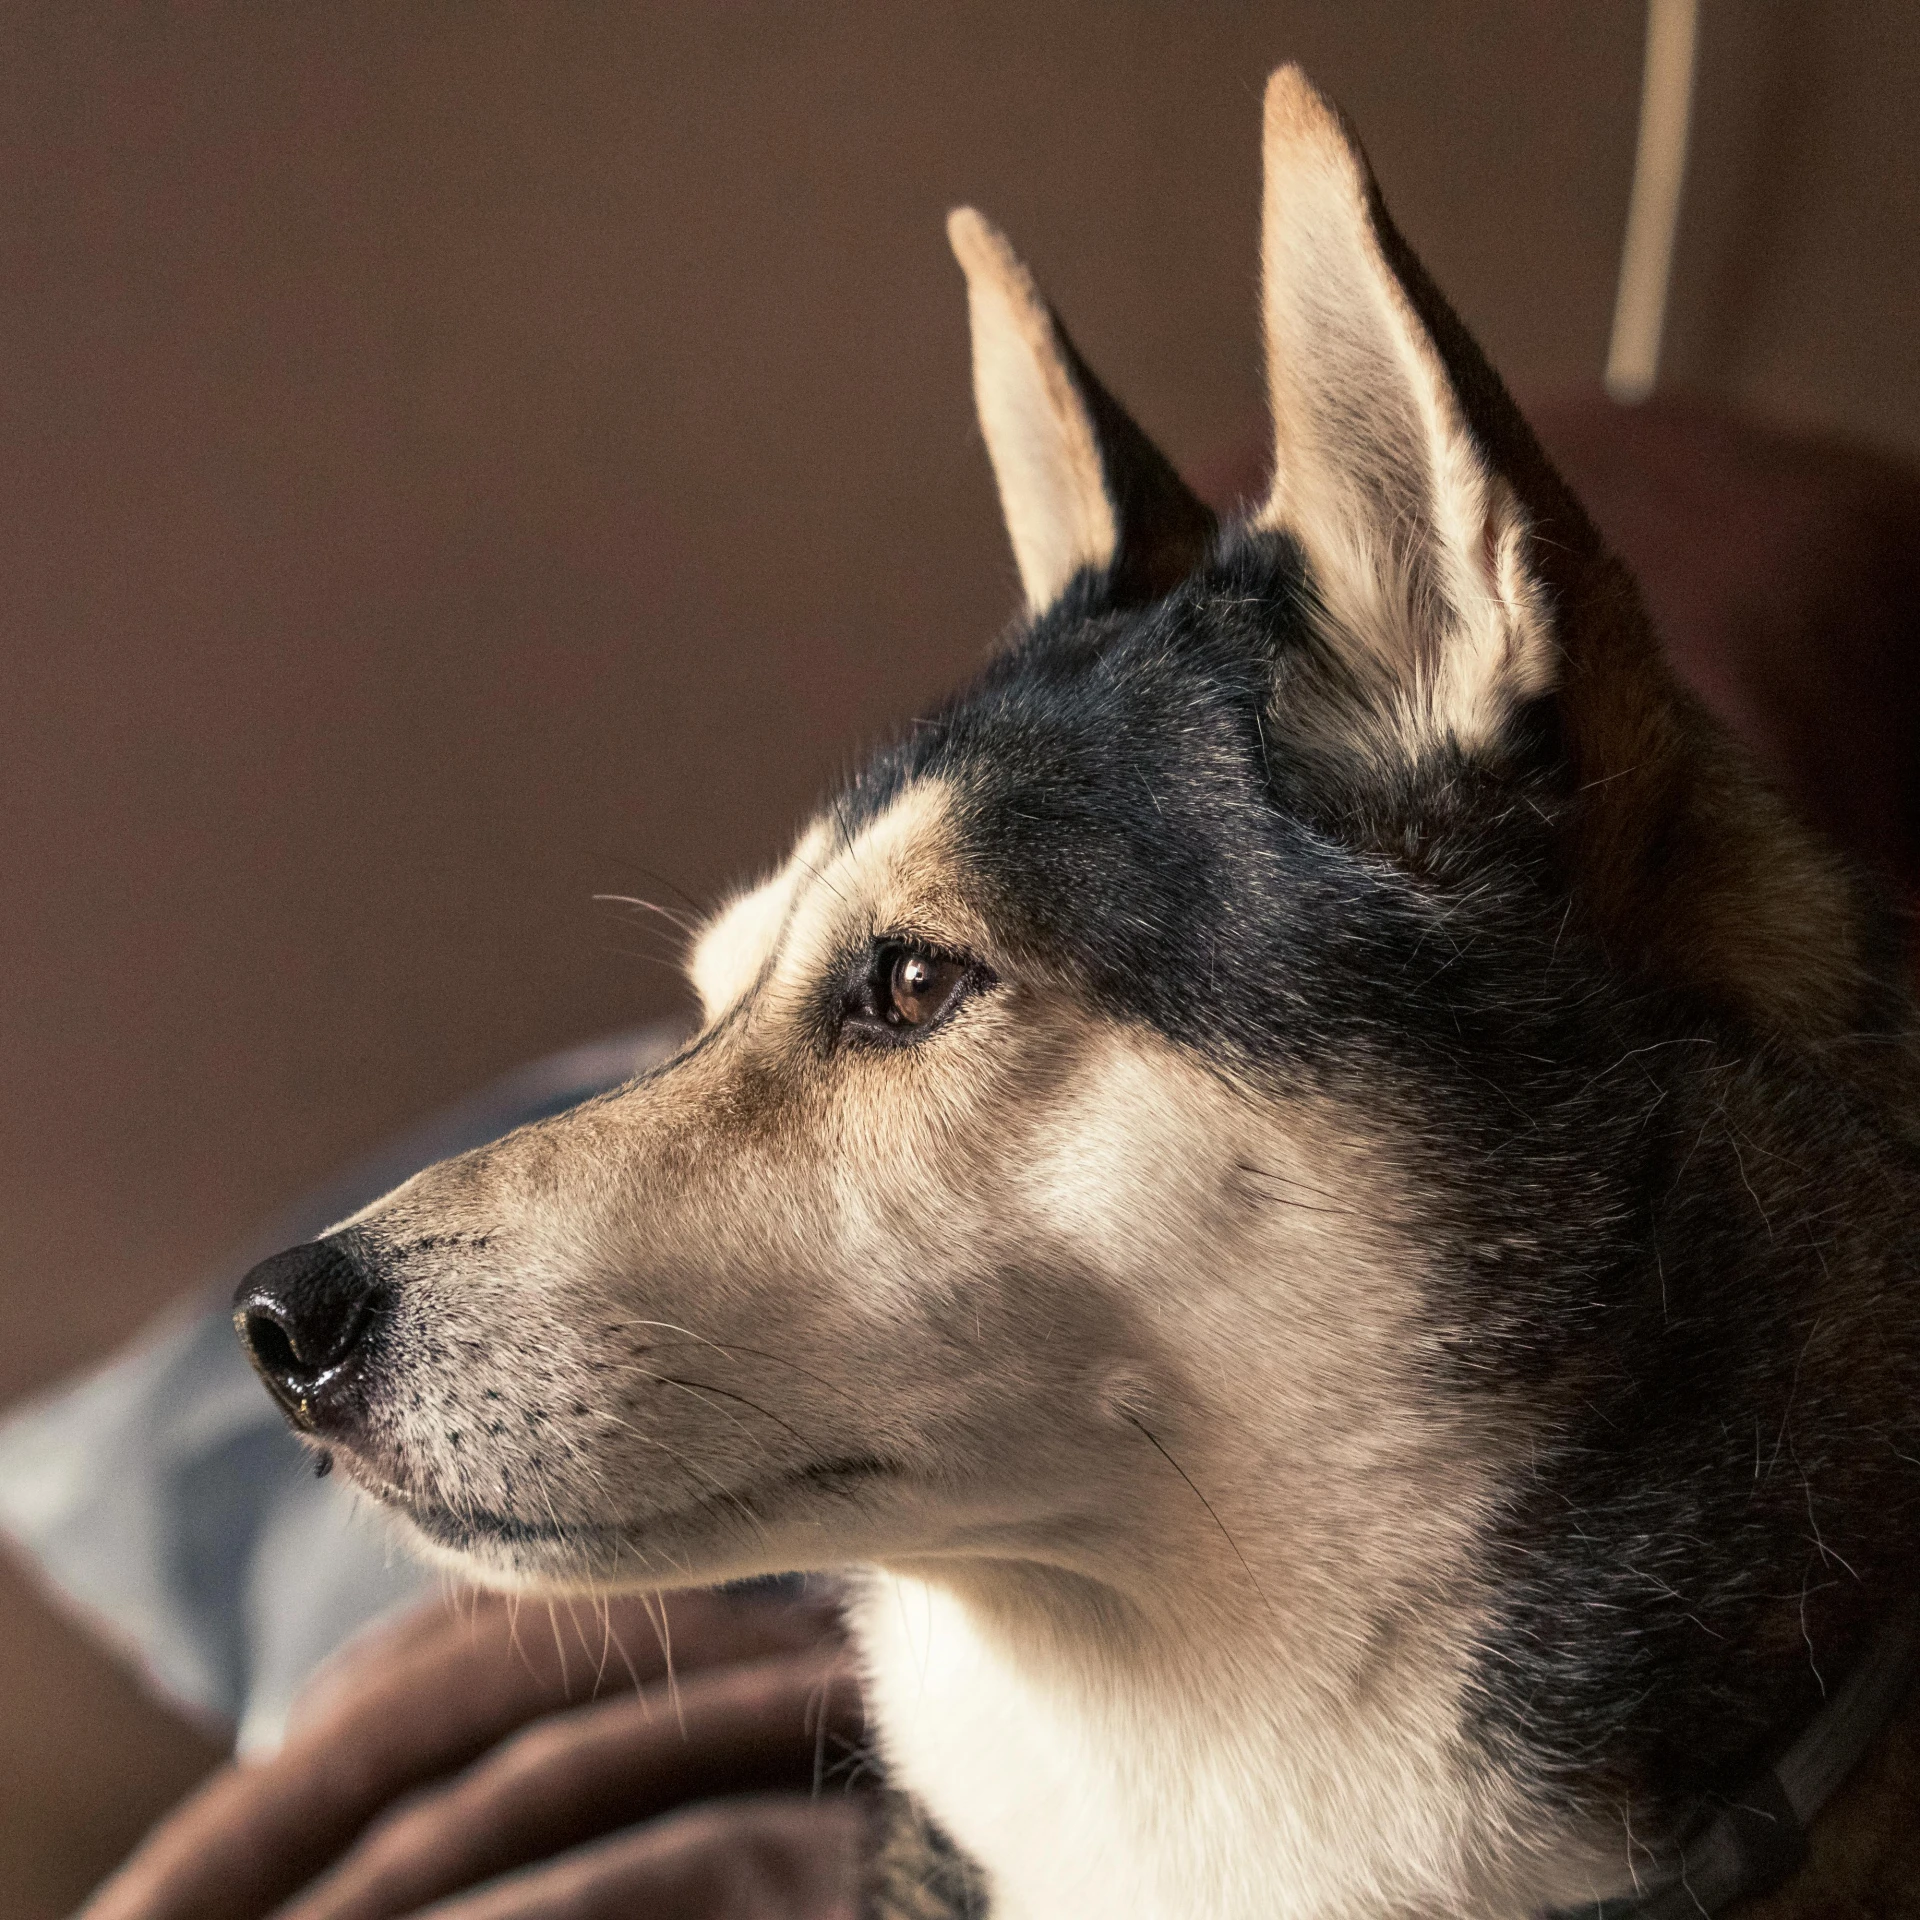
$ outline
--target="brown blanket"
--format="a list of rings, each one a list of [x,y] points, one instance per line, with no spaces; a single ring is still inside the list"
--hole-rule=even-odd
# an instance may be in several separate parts
[[[855,1914],[873,1774],[863,1766],[859,1707],[827,1596],[780,1590],[555,1608],[470,1595],[434,1605],[349,1650],[313,1684],[284,1751],[268,1762],[231,1766],[167,1820],[86,1910],[86,1920],[370,1920],[431,1912],[435,1920],[613,1920],[613,1916],[850,1916]],[[1807,814],[1911,890],[1920,878],[1920,480],[1887,461],[1667,402],[1625,413],[1596,398],[1534,408],[1543,437],[1606,531],[1637,568],[1680,672],[1751,746]],[[1225,462],[1217,492],[1256,491],[1255,477]]]
[[[431,1909],[437,1920],[585,1920],[616,1916],[852,1916],[863,1820],[860,1711],[828,1598],[752,1591],[557,1605],[467,1594],[434,1603],[349,1647],[309,1688],[283,1749],[269,1761],[228,1767],[177,1811],[87,1907],[91,1920],[381,1920]]]

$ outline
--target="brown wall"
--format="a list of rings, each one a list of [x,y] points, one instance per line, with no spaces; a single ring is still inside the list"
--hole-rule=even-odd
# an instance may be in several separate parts
[[[1227,6],[411,8],[84,9],[1,22],[0,386],[8,432],[0,489],[4,941],[0,1398],[110,1344],[271,1207],[408,1116],[531,1052],[675,1005],[660,934],[593,906],[595,891],[705,896],[774,850],[846,756],[960,675],[1013,604],[1013,580],[969,410],[962,293],[941,232],[946,207],[976,197],[1019,236],[1097,361],[1182,457],[1231,446],[1258,413],[1253,301],[1258,85],[1277,56],[1298,50],[1360,113],[1408,223],[1510,363],[1531,378],[1586,374],[1601,354],[1638,81],[1633,8],[1445,9]]]
[[[801,809],[854,752],[961,675],[1015,600],[969,407],[961,290],[940,233],[946,207],[973,198],[1011,228],[1098,364],[1179,459],[1217,463],[1256,418],[1254,236],[1259,82],[1296,54],[1358,117],[1403,226],[1511,376],[1531,390],[1590,380],[1602,360],[1631,156],[1642,22],[1638,4],[1290,0],[1287,4],[404,6],[91,7],[64,1],[0,14],[0,763],[7,831],[0,841],[0,1403],[111,1347],[275,1206],[398,1123],[537,1050],[677,1007],[669,941],[590,900],[597,891],[700,899],[777,851]],[[1697,172],[1676,293],[1673,368],[1682,381],[1920,452],[1920,158],[1920,11],[1886,0],[1820,6],[1708,0]]]

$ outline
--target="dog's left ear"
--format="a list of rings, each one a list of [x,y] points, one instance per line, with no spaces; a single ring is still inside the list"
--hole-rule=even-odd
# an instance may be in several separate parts
[[[1386,732],[1413,753],[1448,740],[1467,751],[1491,745],[1515,704],[1551,685],[1556,666],[1545,594],[1531,565],[1529,518],[1511,478],[1497,464],[1471,412],[1513,413],[1494,376],[1390,223],[1362,148],[1342,117],[1292,65],[1272,75],[1265,99],[1262,271],[1269,396],[1276,436],[1273,490],[1254,523],[1293,536],[1302,547],[1328,641],[1386,718]]]
[[[1206,560],[1216,533],[1215,517],[1092,374],[1006,239],[974,209],[961,207],[949,215],[949,239],[967,280],[976,403],[1030,613],[1043,613],[1083,571],[1102,575],[1105,598],[1115,604],[1140,604],[1164,595]]]

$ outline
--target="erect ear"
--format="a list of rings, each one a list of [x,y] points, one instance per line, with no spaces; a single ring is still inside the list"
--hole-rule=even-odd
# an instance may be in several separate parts
[[[949,239],[967,280],[976,404],[1029,609],[1044,612],[1083,569],[1104,573],[1109,597],[1126,604],[1159,598],[1204,561],[1216,533],[1214,516],[1092,375],[1006,239],[977,210],[961,207],[948,217]]]
[[[1264,113],[1263,296],[1269,396],[1275,431],[1274,484],[1255,524],[1289,533],[1301,544],[1331,645],[1386,706],[1390,731],[1414,751],[1450,738],[1467,750],[1491,744],[1516,703],[1553,682],[1555,663],[1546,599],[1529,558],[1529,520],[1511,479],[1499,470],[1468,406],[1526,434],[1487,366],[1391,226],[1363,150],[1343,119],[1294,66],[1271,76]]]

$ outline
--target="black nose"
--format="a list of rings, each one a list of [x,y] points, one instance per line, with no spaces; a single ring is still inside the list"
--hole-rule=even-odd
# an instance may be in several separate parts
[[[339,1423],[352,1401],[376,1308],[378,1281],[347,1240],[327,1239],[294,1247],[255,1265],[236,1290],[234,1324],[256,1370],[295,1425],[314,1432]]]

